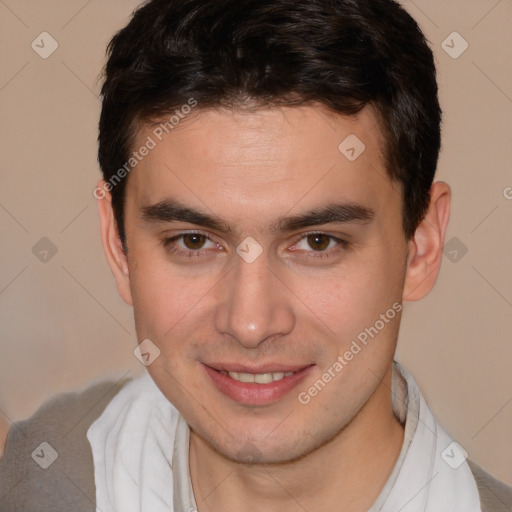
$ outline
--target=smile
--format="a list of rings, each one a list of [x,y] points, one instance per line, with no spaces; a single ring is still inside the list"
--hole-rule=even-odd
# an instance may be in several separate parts
[[[254,406],[270,405],[284,398],[305,379],[315,366],[310,364],[305,366],[278,365],[274,364],[258,368],[230,364],[208,365],[202,364],[203,368],[216,389],[223,395],[240,404]]]

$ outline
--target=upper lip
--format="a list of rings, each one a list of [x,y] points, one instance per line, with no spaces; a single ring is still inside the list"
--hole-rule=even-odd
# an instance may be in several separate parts
[[[251,365],[231,363],[203,363],[207,366],[218,371],[255,374],[275,373],[282,372],[297,372],[313,365],[309,364],[304,364],[296,365],[273,363],[268,363],[256,365]]]

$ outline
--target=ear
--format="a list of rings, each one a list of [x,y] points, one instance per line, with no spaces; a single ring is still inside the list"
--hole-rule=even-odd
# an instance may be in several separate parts
[[[451,189],[445,182],[437,182],[432,185],[430,192],[430,203],[425,217],[421,222],[415,232],[414,236],[409,242],[406,274],[403,299],[409,301],[419,300],[428,294],[434,286],[439,273],[443,252],[444,241],[450,213]]]
[[[106,182],[102,179],[98,184],[95,190],[95,196],[98,201],[101,237],[102,244],[107,261],[116,281],[118,291],[122,299],[129,305],[133,305],[130,284],[128,263],[126,254],[123,249],[122,244],[117,227],[112,206],[112,199]]]

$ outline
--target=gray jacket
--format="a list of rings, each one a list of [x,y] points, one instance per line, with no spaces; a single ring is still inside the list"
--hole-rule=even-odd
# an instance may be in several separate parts
[[[105,382],[90,387],[81,393],[67,393],[52,399],[39,408],[31,418],[12,425],[7,438],[4,455],[0,462],[0,512],[95,512],[95,491],[92,453],[86,435],[88,428],[101,414],[109,402],[127,381],[117,383]],[[470,460],[469,464],[479,489],[482,512],[512,512],[512,489],[494,478]]]

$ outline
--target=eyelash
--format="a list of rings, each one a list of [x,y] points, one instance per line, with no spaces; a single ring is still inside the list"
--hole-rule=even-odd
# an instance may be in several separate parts
[[[194,250],[185,250],[177,248],[173,243],[187,235],[197,234],[203,237],[219,246],[208,234],[200,231],[187,231],[175,236],[166,238],[162,241],[163,245],[169,253],[190,258],[194,258],[207,257],[202,249]],[[323,235],[329,237],[329,242],[334,241],[339,244],[335,248],[328,251],[308,251],[306,258],[327,258],[333,253],[338,253],[348,248],[349,244],[347,241],[318,231],[312,231],[302,235],[294,244],[295,245],[309,236],[314,235]]]

